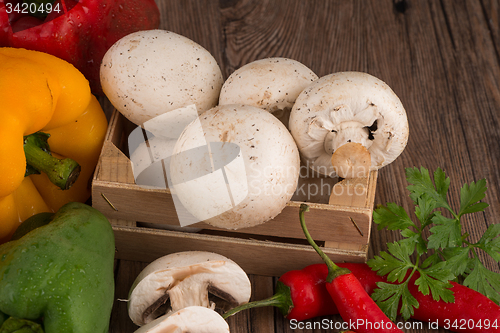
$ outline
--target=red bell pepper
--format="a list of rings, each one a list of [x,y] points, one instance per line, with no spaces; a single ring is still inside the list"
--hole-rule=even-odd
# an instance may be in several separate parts
[[[99,70],[102,58],[111,45],[126,35],[137,31],[155,29],[159,27],[160,19],[159,10],[154,0],[58,0],[51,4],[49,0],[36,5],[34,1],[30,6],[28,1],[0,0],[0,46],[5,46],[35,50],[44,52],[54,55],[71,63],[84,74],[89,81],[93,94],[102,94],[99,76]],[[32,15],[41,5],[47,15],[44,19]]]

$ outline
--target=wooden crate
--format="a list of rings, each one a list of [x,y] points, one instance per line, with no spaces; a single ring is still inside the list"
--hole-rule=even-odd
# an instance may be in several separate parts
[[[136,185],[126,146],[128,135],[136,127],[119,113],[115,111],[111,117],[107,134],[92,185],[92,205],[109,218],[115,232],[117,252],[117,258],[148,262],[169,253],[190,250],[213,251],[231,258],[239,264],[250,274],[278,276],[291,269],[300,269],[310,264],[320,262],[320,258],[307,243],[299,223],[299,208],[304,199],[299,190],[280,214],[272,220],[258,226],[231,231],[216,228],[202,222],[189,226],[203,229],[195,233],[191,232],[166,230],[164,226],[178,226],[179,223],[170,191],[166,189],[149,189]],[[373,171],[367,179],[345,180],[331,184],[335,195],[321,194],[314,196],[308,196],[310,209],[306,214],[307,224],[312,236],[330,257],[335,261],[364,262],[367,257],[377,176],[377,172]],[[300,178],[299,188],[318,188],[318,184],[328,180],[309,176]]]

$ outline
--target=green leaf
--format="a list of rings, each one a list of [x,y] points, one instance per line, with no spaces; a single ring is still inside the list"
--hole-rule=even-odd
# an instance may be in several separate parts
[[[453,273],[446,267],[446,262],[442,261],[442,262],[435,263],[431,266],[427,268],[419,270],[421,274],[423,273],[433,278],[442,282],[447,283],[455,277]]]
[[[460,211],[459,215],[462,216],[462,215],[472,213],[484,211],[484,210],[490,205],[484,202],[480,202],[475,204],[468,206],[469,207],[462,211]]]
[[[500,224],[494,224],[490,225],[479,241],[476,245],[482,249],[496,261],[500,261]]]
[[[420,197],[416,198],[415,204],[416,202],[415,213],[421,224],[420,228],[421,230],[431,223],[432,223],[432,218],[435,214],[434,211],[438,206],[435,200],[424,194]]]
[[[427,169],[421,167],[420,170],[417,168],[406,168],[407,180],[410,184],[407,188],[414,197],[421,197],[425,194],[434,200],[437,208],[442,207],[447,209],[451,212],[453,212],[447,201],[446,197],[446,193],[448,189],[449,181],[448,177],[442,180],[444,173],[439,169],[434,173],[438,175],[438,185],[437,190],[434,184]]]
[[[451,219],[444,216],[439,213],[441,212],[436,212],[435,216],[432,218],[432,222],[437,224],[430,229],[431,234],[428,238],[428,248],[433,249],[462,246],[461,228],[460,221],[456,219]]]
[[[481,293],[491,299],[498,304],[500,303],[500,274],[491,271],[484,267],[484,266],[476,256],[473,261],[474,265],[472,270],[468,276],[465,279],[463,283],[464,285]]]
[[[422,268],[427,268],[442,261],[437,252],[434,253],[426,258],[420,266]]]
[[[446,302],[454,302],[453,292],[449,288],[453,287],[448,281],[454,277],[450,271],[445,268],[445,262],[441,262],[430,267],[425,269],[419,269],[420,277],[415,281],[415,285],[417,285],[420,292],[424,295],[429,295],[429,292],[435,301],[439,301],[437,300],[441,299]]]
[[[414,308],[418,308],[419,304],[415,297],[413,296],[407,287],[405,288],[404,288],[401,296],[402,300],[402,303],[400,313],[406,321],[407,320],[414,314]]]
[[[418,256],[419,255],[421,255],[427,252],[427,245],[426,241],[422,238],[422,234],[420,232],[416,232],[410,229],[405,229],[401,231],[401,235],[406,238],[398,242],[403,243],[408,243],[408,246],[416,246]]]
[[[460,210],[458,215],[461,216],[465,214],[482,211],[489,205],[485,203],[476,203],[485,197],[485,193],[487,189],[485,179],[481,179],[476,183],[472,181],[470,185],[464,184],[461,189],[460,198]]]
[[[414,252],[414,246],[408,244],[395,242],[395,243],[387,243],[389,253],[381,250],[380,256],[376,256],[372,259],[368,261],[368,265],[380,275],[386,275],[388,281],[393,282],[397,281],[402,282],[407,274],[408,269],[412,269],[414,266],[410,259],[410,255]]]
[[[406,275],[407,271],[411,266],[405,264],[385,251],[381,251],[380,256],[376,256],[372,259],[369,259],[367,263],[370,267],[380,275],[387,276],[388,281],[393,282],[397,281],[402,281]]]
[[[372,297],[386,315],[393,321],[397,318],[400,301],[401,301],[401,313],[405,320],[409,319],[414,313],[414,308],[418,308],[419,304],[417,300],[413,296],[408,289],[407,282],[400,284],[391,284],[382,282],[378,282],[377,285],[379,288],[374,290]]]
[[[433,279],[426,275],[421,275],[414,283],[419,286],[418,289],[423,295],[427,295],[430,293],[435,301],[437,301],[441,299],[446,302],[454,302],[453,292],[449,289],[452,285]]]
[[[434,181],[436,188],[436,190],[443,199],[446,200],[447,193],[450,185],[450,181],[449,177],[446,177],[445,172],[440,168],[438,168],[434,173]]]
[[[407,265],[413,266],[413,264],[410,259],[409,257],[414,251],[414,246],[411,246],[411,244],[403,244],[398,242],[394,242],[392,243],[388,243],[387,245],[389,253],[391,253],[394,257],[398,258],[401,262]]]
[[[410,218],[406,212],[403,207],[401,207],[394,203],[388,203],[387,206],[380,206],[374,210],[373,217],[374,223],[378,224],[379,231],[385,227],[391,230],[402,230],[414,225],[413,221]]]
[[[442,251],[443,255],[446,261],[446,268],[450,270],[455,277],[459,276],[465,273],[467,269],[469,262],[471,259],[469,256],[470,249],[467,247],[456,247],[452,248],[447,248]]]

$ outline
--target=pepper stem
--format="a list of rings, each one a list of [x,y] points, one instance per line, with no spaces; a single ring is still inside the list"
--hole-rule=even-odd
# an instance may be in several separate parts
[[[51,155],[47,141],[50,135],[42,132],[37,132],[24,137],[24,148],[27,164],[27,169],[33,168],[37,171],[46,173],[51,182],[63,190],[66,190],[70,188],[78,178],[81,168],[77,162],[69,158],[59,159]]]
[[[309,206],[305,204],[301,204],[299,214],[301,226],[306,238],[310,244],[320,256],[328,267],[328,274],[326,280],[327,283],[331,283],[335,278],[342,275],[348,274],[351,272],[346,268],[342,268],[336,265],[319,247],[314,241],[311,236],[307,229],[305,221],[305,212],[309,211]]]
[[[243,310],[259,307],[272,306],[277,307],[285,317],[288,315],[293,307],[293,302],[291,298],[291,294],[290,287],[286,286],[282,281],[278,281],[276,287],[276,292],[274,295],[267,299],[246,303],[232,309],[224,313],[222,316],[225,319]]]
[[[29,320],[10,317],[1,325],[0,330],[1,332],[10,333],[44,333],[44,332],[40,324],[34,322]]]

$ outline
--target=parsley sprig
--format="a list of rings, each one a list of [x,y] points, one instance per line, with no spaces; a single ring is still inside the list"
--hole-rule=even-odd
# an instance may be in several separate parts
[[[368,261],[368,265],[380,275],[386,275],[389,283],[380,282],[372,297],[389,317],[394,320],[398,313],[398,308],[401,304],[401,315],[406,319],[412,316],[419,304],[409,291],[409,283],[414,283],[422,294],[432,296],[434,300],[442,300],[446,302],[454,302],[450,281],[460,281],[464,285],[484,294],[498,304],[500,300],[500,274],[488,270],[479,259],[478,250],[483,251],[495,260],[500,262],[500,224],[491,224],[477,243],[468,242],[468,234],[462,231],[461,219],[464,215],[483,211],[489,204],[481,202],[487,189],[485,179],[463,185],[460,192],[460,206],[458,211],[453,209],[447,200],[450,180],[440,168],[435,171],[432,178],[428,170],[423,168],[406,168],[406,174],[411,198],[415,206],[415,215],[418,222],[414,221],[401,206],[391,203],[376,208],[373,215],[373,221],[378,225],[378,229],[400,230],[403,239],[396,242],[387,244],[387,249]]]

